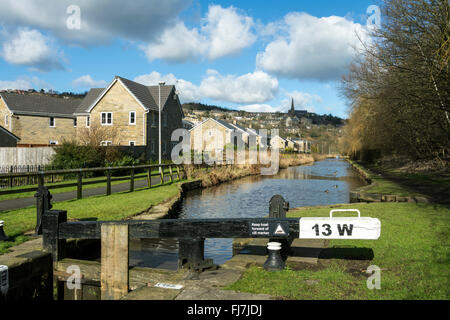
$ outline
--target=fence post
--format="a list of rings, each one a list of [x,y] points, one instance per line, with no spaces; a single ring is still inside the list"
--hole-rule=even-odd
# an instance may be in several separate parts
[[[178,181],[179,180],[181,180],[180,175],[180,171],[179,166],[176,166],[177,172]]]
[[[31,176],[27,175],[27,185],[31,184],[30,183],[30,177]],[[27,165],[27,172],[29,175],[30,171],[30,165]]]
[[[134,166],[133,167],[130,171],[130,192],[133,192],[134,190],[134,175],[135,171]]]
[[[111,168],[108,168],[107,171],[107,184],[106,193],[107,195],[111,195]]]
[[[82,173],[81,168],[79,173],[78,171],[77,192],[77,199],[82,199]]]
[[[38,188],[44,187],[44,178],[45,176],[43,172],[39,172],[38,177]]]
[[[173,175],[172,166],[169,166],[170,180],[172,183],[173,181]]]
[[[42,231],[43,239],[43,248],[52,254],[53,261],[55,262],[64,258],[66,253],[66,239],[59,239],[59,224],[67,222],[67,211],[61,210],[47,210],[43,215],[42,225],[43,225]]]
[[[35,230],[35,234],[37,235],[41,235],[42,233],[42,221],[44,213],[52,208],[51,202],[52,196],[49,191],[47,187],[43,186],[42,186],[38,188],[37,193],[33,196],[37,198],[36,207],[36,212],[37,220]]]
[[[150,166],[147,171],[147,176],[148,188],[151,188],[152,184],[151,186],[151,172],[152,168]]]
[[[129,229],[127,224],[121,224],[105,223],[101,225],[101,300],[117,300],[128,293],[129,281],[128,265],[129,263]]]
[[[12,188],[13,186],[13,177],[10,177],[9,180],[9,187]],[[10,174],[14,173],[13,172],[13,167],[11,164],[10,169]]]
[[[161,185],[165,184],[164,183],[164,168],[161,166],[159,166],[160,177],[161,181]]]

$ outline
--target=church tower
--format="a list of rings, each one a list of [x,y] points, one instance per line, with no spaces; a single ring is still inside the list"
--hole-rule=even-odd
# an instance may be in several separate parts
[[[291,117],[295,116],[295,110],[293,97],[291,103],[291,108],[289,112],[288,113]]]

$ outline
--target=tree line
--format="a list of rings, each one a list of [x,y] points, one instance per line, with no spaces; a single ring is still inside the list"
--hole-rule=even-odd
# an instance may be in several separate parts
[[[369,40],[363,42],[363,48],[352,63],[348,75],[342,79],[341,93],[350,101],[350,117],[345,128],[345,137],[341,142],[341,146],[346,153],[354,157],[370,158],[375,155],[380,156],[392,155],[405,157],[412,160],[425,159],[439,159],[444,166],[449,161],[450,141],[449,72],[448,67],[450,53],[449,34],[449,7],[448,0],[384,0],[381,4],[381,25],[371,29]]]

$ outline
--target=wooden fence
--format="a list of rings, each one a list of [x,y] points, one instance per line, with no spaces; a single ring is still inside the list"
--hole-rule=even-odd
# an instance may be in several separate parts
[[[0,165],[4,165],[8,166],[13,165],[46,165],[50,163],[50,159],[55,153],[53,147],[38,147],[34,148],[16,147],[11,148],[3,147],[0,150]]]
[[[143,177],[147,178],[148,187],[152,187],[151,181],[151,177],[157,176],[160,177],[160,182],[164,183],[165,176],[169,177],[170,182],[173,182],[173,176],[176,175],[179,181],[181,178],[181,173],[185,174],[183,166],[171,164],[164,164],[162,165],[140,165],[134,166],[112,167],[90,168],[59,170],[53,170],[26,172],[0,173],[0,181],[7,181],[8,186],[12,186],[14,179],[23,179],[33,181],[37,181],[38,187],[32,187],[17,189],[8,189],[0,191],[0,195],[11,194],[17,194],[27,192],[32,192],[44,186],[46,182],[54,182],[56,177],[67,175],[71,175],[76,176],[76,182],[53,185],[46,186],[49,189],[54,189],[70,187],[77,187],[77,199],[81,199],[83,186],[91,184],[106,183],[106,194],[111,195],[111,184],[115,181],[125,181],[129,180],[130,184],[130,192],[134,191],[135,180]],[[98,173],[103,172],[107,179],[88,181],[83,182],[83,178],[89,173]],[[122,177],[112,177],[113,172],[119,172],[117,171],[128,172],[130,176]],[[136,175],[138,171],[145,172]]]
[[[0,173],[21,173],[38,172],[48,170],[53,170],[52,166],[48,165],[0,165]],[[38,183],[37,176],[25,176],[17,177],[5,179],[0,179],[0,189],[10,188],[18,186],[33,185]],[[61,177],[57,177],[54,175],[52,175],[47,177],[46,176],[47,182],[54,183],[54,182],[62,179]]]

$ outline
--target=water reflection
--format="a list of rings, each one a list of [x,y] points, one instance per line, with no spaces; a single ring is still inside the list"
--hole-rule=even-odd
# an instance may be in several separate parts
[[[268,214],[269,201],[273,195],[280,194],[289,202],[291,208],[297,207],[349,203],[349,191],[364,184],[356,175],[347,162],[339,160],[325,160],[307,166],[291,167],[281,171],[275,176],[252,176],[206,189],[191,191],[182,202],[178,218],[185,219],[202,218],[206,219],[221,218],[236,218],[263,217]],[[165,239],[141,242],[130,250],[130,264],[134,265],[173,269],[177,269],[177,241]],[[215,263],[222,264],[232,257],[232,239],[205,239],[205,257],[214,259]]]

